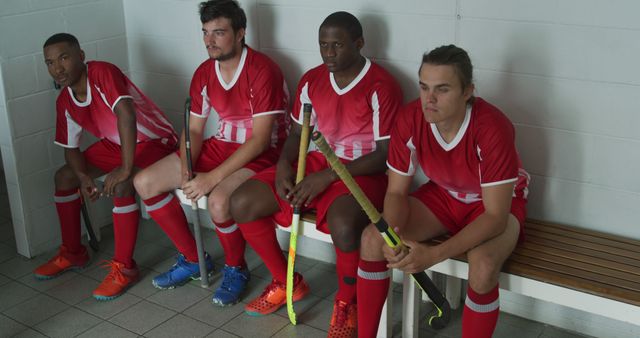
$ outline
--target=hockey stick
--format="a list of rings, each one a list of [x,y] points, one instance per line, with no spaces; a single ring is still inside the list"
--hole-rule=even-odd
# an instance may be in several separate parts
[[[81,193],[81,212],[89,239],[89,245],[95,253],[99,251],[99,245],[94,232],[85,202],[84,198]]]
[[[205,260],[204,249],[202,242],[198,205],[197,201],[191,201],[191,205],[193,212],[193,219],[194,235],[196,243],[198,258],[199,270],[200,272],[201,286],[206,289],[209,285],[208,278],[208,273]],[[184,126],[186,158],[188,169],[188,179],[190,180],[194,178],[193,170],[193,166],[191,152],[190,136],[189,123],[191,103],[191,98],[188,97],[185,103]]]
[[[380,232],[388,245],[393,248],[397,248],[403,245],[398,236],[382,217],[352,177],[342,162],[341,163],[320,132],[313,132],[312,139],[319,150],[323,153],[330,165],[346,186],[372,222]],[[438,312],[429,318],[429,325],[435,329],[442,329],[448,324],[451,315],[450,305],[443,295],[434,284],[424,271],[411,274],[411,275],[420,288],[425,292],[433,302]]]
[[[295,207],[293,211],[291,226],[287,271],[286,292],[287,310],[290,321],[293,325],[297,324],[295,311],[293,307],[293,297],[294,267],[297,245],[298,230],[299,226],[301,211],[301,207]],[[300,141],[297,172],[295,184],[297,184],[304,178],[306,163],[306,158],[309,142],[310,119],[312,108],[312,104],[304,104],[303,109],[303,122]]]

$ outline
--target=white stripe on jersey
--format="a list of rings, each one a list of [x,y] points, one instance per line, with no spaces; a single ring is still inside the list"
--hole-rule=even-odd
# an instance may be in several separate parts
[[[363,148],[362,143],[359,141],[353,141],[352,144],[353,148],[352,149],[352,158],[355,159],[356,159],[362,156],[363,150],[362,152]]]
[[[308,88],[309,84],[310,83],[306,82],[301,90],[300,96],[299,99],[301,104],[300,105],[300,109],[297,119],[292,113],[292,119],[298,123],[300,125],[304,124],[303,123],[303,119],[304,113],[303,115],[304,104],[311,104],[311,101],[308,94]],[[310,124],[311,126],[315,125],[315,120],[314,115],[316,115],[312,113],[312,118]]]
[[[406,144],[407,148],[410,149],[410,160],[409,167],[407,173],[409,175],[414,175],[416,171],[416,166],[418,165],[418,161],[417,157],[416,148],[413,142],[413,137],[411,137]]]
[[[346,155],[345,147],[341,144],[335,144],[335,148],[334,151],[337,156],[341,158],[348,159],[352,159],[348,157]]]
[[[137,130],[143,134],[147,136],[151,139],[160,139],[160,137],[161,136],[157,135],[150,130],[143,126],[142,124],[138,123],[137,124]]]
[[[113,104],[109,106],[108,101],[107,103],[106,98],[101,92],[102,97],[105,102],[111,109],[115,114],[115,107],[120,101],[120,100],[128,98],[133,100],[133,97],[129,95],[125,96],[121,96],[117,98]]]
[[[247,128],[241,127],[236,127],[237,129],[236,135],[236,139],[232,141],[236,141],[238,143],[244,143],[246,140]]]
[[[80,140],[82,133],[82,127],[77,123],[73,120],[68,110],[65,110],[65,114],[67,123],[67,144],[62,146],[70,148],[75,148],[79,147]]]
[[[380,139],[380,120],[379,122],[380,114],[380,106],[379,104],[377,92],[374,91],[373,95],[372,96],[371,101],[373,117],[373,131],[374,141],[376,141]]]
[[[202,105],[200,114],[196,114],[196,115],[200,115],[202,117],[208,117],[210,113],[211,107],[207,92],[207,85],[204,85],[202,91],[201,90],[202,101]]]

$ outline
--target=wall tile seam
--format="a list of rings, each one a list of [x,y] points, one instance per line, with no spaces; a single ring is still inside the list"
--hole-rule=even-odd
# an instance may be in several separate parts
[[[20,136],[16,138],[13,138],[14,144],[17,142],[23,141],[24,139],[31,138],[35,136],[50,135],[54,135],[55,137],[55,126],[52,127],[47,129],[37,131],[33,133],[26,135]]]
[[[52,172],[52,179],[55,172],[60,167],[56,166],[54,166],[51,162],[48,168],[41,169],[31,172],[24,174],[22,174],[18,173],[18,177],[26,179],[30,177],[40,175],[48,172]],[[18,164],[17,162],[16,165]]]
[[[36,63],[38,62],[36,58],[42,55],[44,53],[41,51],[31,51],[31,52],[24,54],[13,56],[9,58],[4,57],[0,59],[0,64],[12,61],[16,59],[23,58],[29,56],[33,56]],[[85,48],[87,47],[82,45],[85,45],[95,43],[103,42],[109,40],[115,40],[124,37],[126,42],[127,35],[126,34],[121,34],[108,37],[94,40],[80,41],[81,48]],[[68,32],[68,29],[66,27],[66,21],[65,23],[65,32]],[[44,42],[42,40],[42,45]]]
[[[178,78],[187,81],[190,83],[193,73],[196,69],[194,68],[192,73],[187,75],[188,74],[180,74],[166,73],[151,71],[133,69],[129,72],[133,73],[145,75],[149,75]]]
[[[67,4],[52,8],[32,9],[30,5],[29,8],[26,12],[15,13],[4,15],[0,15],[0,20],[4,18],[11,17],[27,16],[28,15],[45,13],[48,12],[63,11],[67,9],[72,8],[92,5],[96,3],[103,2],[108,4],[109,0],[94,0],[88,2],[73,4]]]
[[[537,177],[539,179],[544,179],[552,181],[556,181],[565,182],[576,184],[602,190],[619,193],[623,193],[636,196],[640,199],[640,191],[635,191],[622,189],[600,184],[578,180],[574,180],[565,178],[546,175],[535,173],[528,171],[531,177],[531,181],[535,181]],[[531,195],[531,183],[529,187]]]
[[[455,12],[450,14],[433,14],[421,12],[407,13],[408,12],[389,11],[379,10],[379,11],[367,9],[363,10],[362,8],[340,8],[340,10],[358,14],[363,13],[390,14],[394,14],[412,16],[436,17],[456,19],[457,14]],[[258,7],[267,7],[288,8],[301,9],[306,11],[318,9],[325,9],[335,11],[336,9],[335,7],[327,6],[314,6],[314,7],[295,5],[273,4],[262,4],[258,3]]]
[[[549,126],[537,125],[527,123],[517,122],[512,122],[514,126],[530,128],[535,129],[540,129],[560,132],[570,134],[574,134],[580,136],[586,136],[595,137],[618,141],[628,143],[637,143],[638,147],[640,147],[640,138],[623,137],[617,136],[601,133],[587,132]]]
[[[511,19],[496,18],[482,17],[466,16],[463,14],[461,14],[460,19],[461,22],[468,21],[503,22],[501,23],[529,24],[549,26],[575,27],[596,29],[609,30],[618,30],[635,32],[640,31],[640,27],[638,28],[625,27],[613,26],[597,25],[577,24],[548,21],[541,20]]]
[[[170,40],[174,41],[189,42],[198,42],[202,43],[201,33],[203,33],[199,30],[194,32],[194,33],[197,38],[189,36],[190,37],[186,37],[178,36],[180,37],[173,36],[169,36],[158,34],[136,33],[132,33],[126,32],[125,36],[129,39],[130,38],[152,38]]]
[[[57,90],[53,89],[46,89],[48,90],[44,90],[32,93],[13,98],[6,98],[7,106],[11,103],[15,103],[15,101],[22,100],[26,98],[29,98],[33,96],[40,95],[44,94],[48,92],[57,92]],[[52,107],[55,108],[55,99],[53,103],[52,101]],[[57,99],[57,94],[56,97]]]
[[[585,78],[558,76],[545,75],[525,72],[509,71],[485,67],[477,66],[474,63],[474,72],[479,70],[481,71],[499,73],[518,75],[526,76],[545,79],[553,79],[573,81],[577,82],[598,84],[619,85],[636,87],[640,87],[640,82],[636,83],[621,82],[615,81],[597,80]],[[473,52],[471,52],[470,55],[473,63]]]

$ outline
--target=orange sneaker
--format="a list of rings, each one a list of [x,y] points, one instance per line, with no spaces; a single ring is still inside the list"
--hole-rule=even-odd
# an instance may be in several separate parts
[[[61,245],[57,254],[46,263],[43,264],[34,270],[34,274],[35,278],[42,280],[52,279],[69,270],[80,270],[86,267],[86,266],[89,261],[89,256],[85,247],[81,245],[81,251],[78,253],[70,253],[64,245]]]
[[[276,311],[282,306],[286,304],[286,284],[273,280],[265,289],[261,295],[245,306],[245,311],[248,315],[257,316],[267,315]],[[299,273],[294,273],[294,280],[293,301],[298,301],[305,297],[309,293],[309,288],[303,278]]]
[[[126,289],[134,284],[139,278],[139,271],[137,266],[130,268],[126,268],[123,263],[111,260],[113,261],[106,261],[103,267],[110,269],[109,273],[98,287],[93,291],[93,297],[100,301],[111,300],[116,298],[126,291]]]
[[[350,304],[340,300],[335,300],[332,317],[328,334],[328,338],[346,338],[357,337],[357,304]]]

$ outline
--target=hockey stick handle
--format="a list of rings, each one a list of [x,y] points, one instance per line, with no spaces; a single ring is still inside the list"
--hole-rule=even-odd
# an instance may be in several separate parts
[[[297,170],[295,183],[298,184],[303,180],[305,174],[306,164],[306,157],[308,149],[309,144],[310,132],[310,121],[312,109],[312,105],[307,103],[303,104],[303,121],[300,139],[300,144],[299,149]],[[297,210],[298,215],[301,211]]]
[[[328,144],[320,132],[315,131],[312,136],[312,139],[318,148],[325,156],[329,164],[346,186],[372,222],[380,232],[388,245],[393,248],[396,248],[403,245],[398,236],[382,217],[355,181],[345,166],[338,158]],[[450,306],[447,300],[424,271],[411,274],[413,278],[420,287],[429,297],[434,303],[438,310],[438,315],[430,318],[429,323],[433,328],[439,329],[445,327],[450,318]]]

